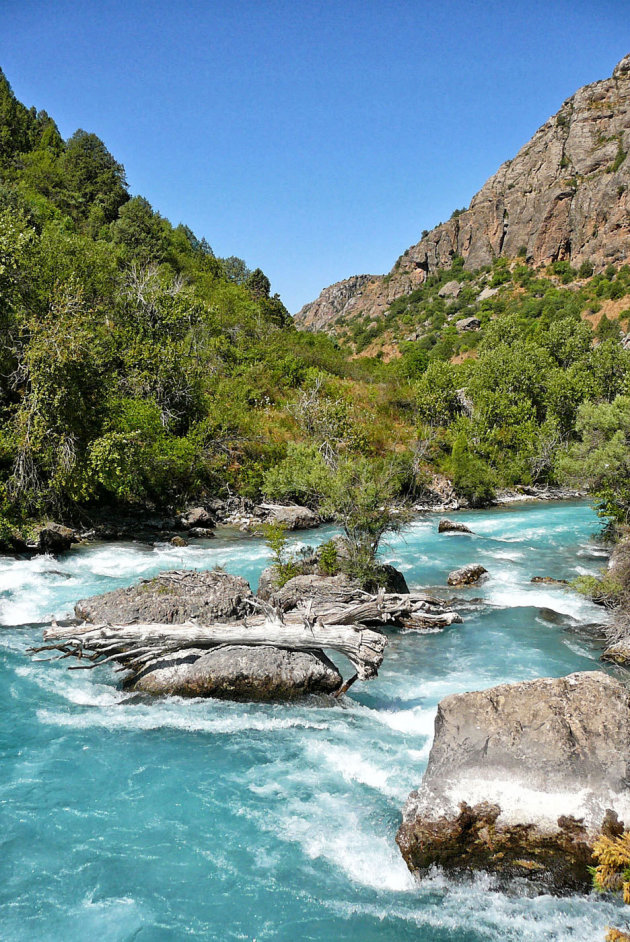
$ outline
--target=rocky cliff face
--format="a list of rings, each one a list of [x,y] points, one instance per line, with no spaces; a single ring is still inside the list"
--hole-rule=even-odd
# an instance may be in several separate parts
[[[529,261],[536,266],[566,259],[576,266],[589,259],[596,269],[630,260],[630,160],[626,156],[630,150],[630,54],[615,67],[612,77],[581,88],[545,123],[511,161],[506,161],[473,198],[468,210],[440,225],[398,259],[391,272],[384,276],[355,276],[325,289],[316,301],[306,305],[296,316],[297,325],[314,330],[327,329],[336,322],[355,314],[378,318],[395,298],[411,292],[436,270],[450,267],[454,256],[463,256],[466,268],[473,271],[500,256],[515,257],[524,250]]]

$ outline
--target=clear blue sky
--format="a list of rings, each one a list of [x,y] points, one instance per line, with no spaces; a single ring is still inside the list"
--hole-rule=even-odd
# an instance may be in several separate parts
[[[617,61],[630,51],[630,6],[627,0],[530,0],[521,4],[503,0],[204,0],[0,0],[0,63],[20,100],[50,112],[67,138],[78,126],[97,133],[126,168],[129,185],[176,225],[180,220],[208,239],[217,255],[240,255],[252,267],[261,266],[293,312],[330,283],[355,273],[388,271],[400,253],[455,208],[464,206],[501,162],[511,156],[577,87],[609,75]]]

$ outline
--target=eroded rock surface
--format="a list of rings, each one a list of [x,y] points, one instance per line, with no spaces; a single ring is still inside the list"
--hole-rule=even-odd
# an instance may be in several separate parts
[[[542,679],[447,697],[439,704],[433,746],[421,788],[409,796],[397,840],[409,868],[420,875],[436,864],[455,872],[484,868],[507,878],[524,875],[553,890],[589,889],[592,841],[602,828],[619,828],[615,816],[630,823],[630,698],[626,686],[603,672],[583,672],[556,679]]]
[[[77,602],[75,609],[76,616],[95,623],[101,622],[113,624],[148,623],[180,623],[192,620],[202,624],[208,624],[214,621],[227,621],[242,618],[253,610],[247,601],[254,597],[248,584],[243,578],[219,571],[174,571],[162,573],[154,579],[144,580],[135,586],[117,590]]]
[[[146,671],[134,677],[126,689],[158,696],[205,697],[253,701],[290,700],[312,694],[331,694],[341,686],[342,678],[334,664],[321,652],[292,651],[270,646],[229,645],[209,650],[191,649],[165,657]]]
[[[261,504],[255,509],[264,522],[282,525],[290,530],[305,529],[319,526],[320,520],[316,513],[307,507],[296,505]]]

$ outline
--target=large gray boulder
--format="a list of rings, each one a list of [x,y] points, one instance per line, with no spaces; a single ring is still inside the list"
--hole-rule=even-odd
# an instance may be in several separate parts
[[[137,585],[79,601],[75,606],[75,615],[93,623],[104,622],[113,624],[148,623],[180,623],[193,620],[203,624],[240,619],[252,611],[249,601],[254,596],[248,584],[243,578],[220,571],[165,571],[152,580],[143,580]]]
[[[146,669],[129,676],[125,683],[126,689],[156,696],[209,697],[240,700],[290,700],[310,694],[329,694],[341,687],[342,679],[334,664],[319,650],[305,651],[288,650],[270,645],[231,644],[210,649],[188,648],[166,656]],[[176,571],[162,573],[154,579],[144,580],[137,585],[80,601],[75,607],[76,616],[95,623],[105,622],[113,624],[148,623],[178,624],[191,621],[204,625],[219,622],[239,621],[252,612],[253,593],[245,579],[220,571]]]
[[[215,517],[210,511],[203,507],[196,507],[187,509],[178,519],[179,525],[186,530],[190,530],[200,528],[204,530],[212,529],[216,524]]]
[[[256,509],[256,513],[267,523],[279,524],[290,530],[306,529],[316,527],[321,523],[318,514],[306,507],[295,505],[261,504]]]
[[[602,828],[615,831],[617,815],[630,823],[630,695],[624,684],[602,672],[582,672],[559,678],[535,680],[447,697],[438,706],[433,744],[422,786],[408,798],[397,840],[409,869],[421,875],[437,864],[451,871],[489,870],[504,878],[525,876],[556,890],[590,888],[593,841]]]
[[[455,325],[458,332],[476,331],[481,327],[481,323],[480,319],[474,316],[470,316],[465,318],[458,320]]]
[[[451,298],[454,299],[458,297],[463,286],[456,280],[451,280],[439,289],[438,296],[443,299]]]
[[[209,697],[225,699],[253,701],[292,700],[311,694],[331,694],[340,688],[343,679],[334,665],[322,652],[291,651],[271,646],[230,645],[208,650],[190,649],[164,658],[149,670],[134,676],[126,689],[156,696]]]

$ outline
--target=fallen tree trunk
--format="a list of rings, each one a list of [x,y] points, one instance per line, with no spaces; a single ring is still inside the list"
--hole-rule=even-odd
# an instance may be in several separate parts
[[[454,611],[446,610],[442,601],[427,595],[418,593],[401,594],[381,592],[375,595],[356,590],[346,592],[344,599],[335,603],[313,601],[312,612],[321,620],[325,622],[333,620],[338,624],[360,623],[365,624],[394,624],[410,628],[433,627],[442,627],[462,622],[462,618]]]
[[[360,680],[376,676],[388,640],[382,633],[362,626],[309,619],[305,613],[286,614],[283,619],[267,615],[254,616],[240,622],[208,625],[180,624],[83,625],[78,627],[62,627],[54,625],[44,632],[44,640],[49,643],[33,651],[58,650],[62,658],[71,656],[91,661],[84,667],[89,668],[106,661],[118,661],[126,668],[137,671],[149,669],[151,664],[170,653],[190,648],[203,649],[223,645],[273,646],[295,650],[331,649],[344,654],[354,665]]]
[[[271,647],[314,654],[324,649],[338,652],[346,656],[354,666],[356,673],[347,686],[356,679],[365,680],[376,676],[383,659],[387,637],[373,626],[389,624],[415,630],[428,630],[444,627],[462,620],[457,613],[445,609],[444,602],[424,594],[368,593],[354,587],[345,588],[336,595],[329,591],[322,597],[301,598],[297,606],[288,611],[253,598],[244,599],[244,604],[255,612],[251,615],[230,621],[212,620],[206,625],[192,620],[171,623],[160,620],[130,620],[130,624],[111,624],[103,620],[76,626],[61,626],[54,624],[44,632],[45,644],[32,652],[57,651],[56,659],[73,657],[83,662],[69,669],[89,669],[108,662],[118,662],[120,670],[132,671],[132,680],[158,668],[166,657],[189,651],[199,657],[205,652],[221,647]]]

